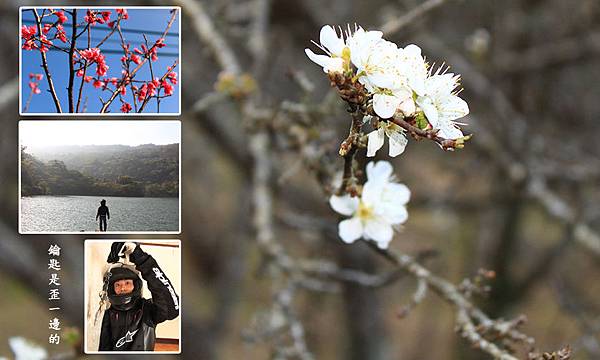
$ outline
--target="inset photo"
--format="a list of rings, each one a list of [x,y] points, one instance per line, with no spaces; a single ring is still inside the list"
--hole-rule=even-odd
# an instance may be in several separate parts
[[[181,352],[181,303],[180,299],[181,279],[181,252],[179,240],[126,240],[85,240],[84,319],[84,351],[88,354],[96,353],[151,352],[166,354],[176,354]]]
[[[19,229],[22,234],[77,233],[167,233],[176,234],[180,232],[181,125],[179,121],[49,121],[19,121],[19,128],[19,206]]]
[[[180,7],[70,7],[64,8],[20,7],[20,115],[76,114],[81,115],[181,115],[181,97],[179,80],[181,55],[180,50]]]

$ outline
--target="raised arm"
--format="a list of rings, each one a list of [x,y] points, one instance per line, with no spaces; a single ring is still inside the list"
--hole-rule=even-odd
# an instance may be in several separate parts
[[[135,244],[135,248],[129,255],[129,260],[136,265],[136,269],[141,273],[142,277],[147,283],[148,288],[152,295],[152,302],[149,304],[153,322],[156,324],[176,318],[179,314],[179,298],[171,282],[159,266],[154,258],[142,250],[139,244]],[[134,247],[133,243],[115,242],[112,246],[110,255],[107,260],[110,263],[114,263],[127,252]]]

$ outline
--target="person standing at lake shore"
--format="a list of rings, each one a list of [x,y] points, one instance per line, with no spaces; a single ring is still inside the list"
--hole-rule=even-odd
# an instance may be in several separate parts
[[[98,209],[96,217],[97,222],[99,218],[100,219],[99,223],[99,227],[101,232],[106,232],[107,230],[107,219],[110,219],[109,209],[106,205],[106,200],[104,199],[100,201],[101,206]]]

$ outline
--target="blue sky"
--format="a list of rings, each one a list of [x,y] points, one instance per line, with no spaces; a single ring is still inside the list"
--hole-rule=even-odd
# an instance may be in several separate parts
[[[131,43],[131,51],[135,47],[139,48],[144,43],[143,32],[147,36],[149,44],[153,44],[160,36],[164,30],[170,17],[169,9],[140,9],[128,8],[129,20],[121,20],[121,26],[126,42]],[[68,98],[67,94],[68,74],[68,54],[58,51],[47,51],[48,64],[61,105],[64,113],[68,111]],[[159,59],[152,63],[155,77],[162,76],[168,67],[178,58],[179,50],[179,27],[180,15],[179,13],[165,40],[166,46],[158,50]],[[21,108],[22,110],[30,94],[29,81],[29,73],[44,73],[41,63],[41,57],[39,51],[35,50],[30,51],[22,50],[22,101]],[[102,45],[101,49],[106,58],[109,69],[106,76],[120,78],[122,69],[120,59],[123,54],[118,33],[115,31],[109,40]],[[56,109],[48,89],[47,81],[44,74],[44,79],[39,82],[41,93],[33,96],[27,113],[55,113]],[[92,83],[86,83],[83,90],[82,105],[87,96],[87,113],[97,113],[101,106],[99,96],[106,100],[110,95],[109,91],[103,91],[93,88]],[[179,93],[180,87],[178,83],[174,88],[174,94],[170,97],[162,99],[160,105],[160,113],[179,113]],[[106,24],[96,24],[92,29],[92,48],[109,33],[110,29]],[[147,80],[151,79],[149,67],[146,63],[135,76],[137,80]],[[33,24],[33,12],[28,10],[22,10],[22,23],[29,26]],[[156,101],[152,100],[147,104],[144,113],[153,113],[157,111]],[[87,48],[87,36],[83,35],[77,41],[77,48],[82,50]],[[120,113],[121,101],[115,100],[109,108],[111,113]],[[69,20],[64,24],[65,30],[70,39],[72,20],[70,15],[66,14]],[[78,21],[81,25],[86,9],[78,8]],[[133,105],[132,96],[129,86],[124,100]],[[96,64],[87,70],[87,75],[95,75]],[[112,10],[111,20],[116,19],[116,12],[112,9],[95,9],[93,10]],[[56,39],[53,44],[63,47],[69,46]],[[74,90],[78,91],[80,78],[76,77]],[[57,17],[53,16],[44,21],[53,20]],[[51,30],[49,35],[53,36],[55,30]],[[175,71],[179,75],[179,64]],[[39,8],[38,14],[43,10]]]

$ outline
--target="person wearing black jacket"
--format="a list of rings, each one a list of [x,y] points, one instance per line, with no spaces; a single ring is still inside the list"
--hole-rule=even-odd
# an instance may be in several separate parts
[[[101,206],[97,209],[96,221],[100,220],[99,224],[99,228],[101,232],[106,232],[107,230],[107,219],[111,219],[110,218],[109,208],[106,205],[106,200],[104,199],[100,202]]]
[[[117,263],[129,252],[129,260],[135,264],[135,269],[131,265],[118,264],[110,269],[105,275],[105,289],[111,306],[104,312],[98,351],[153,351],[155,343],[155,329],[157,325],[167,320],[175,319],[179,314],[179,298],[170,281],[164,274],[154,258],[142,250],[139,244],[116,242],[111,247],[111,252],[107,259],[107,263]],[[152,296],[150,300],[141,297],[142,287],[142,281],[136,271],[140,272]]]

